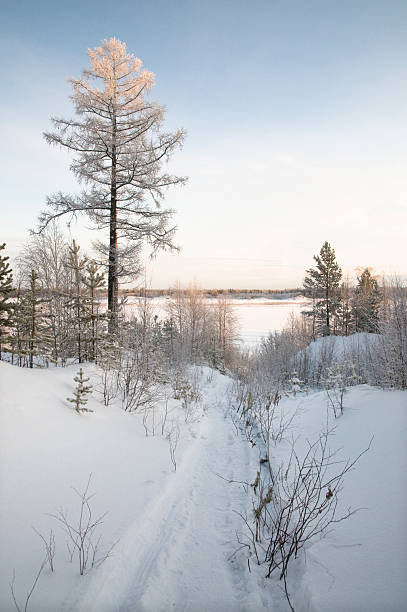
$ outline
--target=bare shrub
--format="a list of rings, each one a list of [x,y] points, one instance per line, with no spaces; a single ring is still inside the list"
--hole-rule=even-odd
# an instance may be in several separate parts
[[[33,529],[35,532],[41,539],[44,545],[46,554],[45,559],[49,565],[51,572],[54,572],[54,560],[56,547],[55,546],[55,535],[51,527],[49,535],[47,540],[38,530],[33,527]]]
[[[170,290],[170,298],[167,303],[166,310],[169,318],[167,322],[171,324],[171,353],[172,361],[180,365],[188,363],[201,364],[205,362],[224,373],[227,367],[234,361],[237,356],[236,346],[237,330],[236,318],[229,297],[224,295],[216,300],[206,300],[203,292],[197,285],[192,285],[185,289],[178,285]]]
[[[279,390],[273,390],[265,379],[258,373],[246,382],[238,380],[233,383],[230,392],[232,406],[240,418],[245,435],[252,446],[256,445],[256,439],[260,439],[264,445],[265,455],[261,461],[268,462],[270,455],[270,444],[280,442],[288,432],[297,413],[287,413],[280,404],[281,396]]]
[[[97,534],[98,530],[103,523],[107,512],[94,518],[90,502],[94,495],[88,492],[90,485],[92,474],[90,474],[85,488],[82,492],[73,487],[72,488],[80,500],[78,515],[76,519],[69,519],[67,512],[62,508],[50,516],[57,520],[62,526],[69,539],[67,546],[70,554],[71,562],[76,552],[78,558],[79,570],[80,575],[84,575],[86,570],[100,566],[110,555],[116,543],[114,543],[106,552],[100,552],[99,548],[101,540],[101,536]]]
[[[120,369],[121,355],[121,351],[119,347],[113,344],[105,343],[98,359],[99,370],[100,384],[97,390],[102,394],[104,405],[107,406],[116,398],[119,392],[118,375]]]
[[[39,580],[41,574],[47,562],[46,557],[42,562],[38,571],[35,577],[31,588],[27,594],[26,599],[24,603],[24,607],[18,604],[15,592],[15,571],[13,568],[13,573],[12,580],[10,584],[11,595],[14,604],[18,612],[27,612],[29,601],[36,587]]]
[[[343,414],[344,404],[344,397],[347,390],[346,387],[346,383],[341,366],[337,363],[336,367],[328,368],[325,380],[325,387],[328,403],[328,405],[332,408],[335,418]]]
[[[177,468],[176,455],[175,455],[179,440],[180,434],[180,429],[179,424],[177,420],[172,420],[170,426],[167,432],[166,437],[169,443],[170,458],[174,468],[175,472]]]
[[[393,278],[385,287],[385,301],[379,326],[380,334],[375,347],[374,361],[376,365],[377,383],[383,386],[403,389],[407,389],[407,285],[397,278]]]
[[[239,543],[248,547],[258,564],[267,566],[267,578],[275,572],[284,583],[286,594],[289,601],[286,585],[288,568],[293,560],[297,558],[298,553],[318,537],[322,537],[330,527],[350,517],[360,509],[349,509],[338,513],[338,502],[346,474],[354,467],[357,462],[370,448],[371,444],[354,459],[339,461],[334,451],[329,448],[329,439],[335,430],[331,429],[319,435],[316,441],[308,444],[308,448],[302,457],[297,453],[293,442],[290,456],[286,464],[282,464],[276,472],[265,478],[258,472],[255,480],[251,485],[253,492],[251,517],[240,515],[246,527],[245,535],[239,537]]]
[[[142,356],[135,351],[129,351],[124,354],[121,363],[120,370],[118,374],[118,386],[121,398],[122,406],[125,411],[133,412],[150,407],[155,400],[156,396],[156,381],[152,371],[146,369]]]

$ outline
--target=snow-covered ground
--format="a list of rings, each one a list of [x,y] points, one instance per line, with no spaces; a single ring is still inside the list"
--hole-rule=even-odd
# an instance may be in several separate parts
[[[364,384],[350,389],[345,396],[343,415],[335,420],[329,411],[330,426],[337,426],[330,442],[332,449],[341,449],[338,458],[355,458],[366,448],[373,437],[370,450],[361,457],[351,472],[346,475],[344,489],[340,496],[339,510],[361,508],[356,514],[336,526],[332,533],[312,546],[307,553],[300,585],[289,584],[294,592],[298,589],[294,607],[299,610],[340,612],[350,610],[357,612],[401,612],[407,610],[407,491],[405,484],[407,469],[407,391],[383,391]],[[327,411],[326,392],[317,392],[286,400],[286,405],[292,403],[291,409],[299,409],[292,432],[296,440],[296,453],[300,454],[305,451],[307,440],[314,441],[317,432],[322,430]],[[276,449],[274,460],[287,456],[289,449],[287,443]],[[305,595],[307,607],[301,602]]]
[[[21,369],[0,362],[0,483],[2,503],[0,507],[0,611],[15,611],[8,587],[15,569],[15,594],[21,609],[43,558],[43,545],[32,526],[47,537],[51,525],[56,535],[55,571],[44,568],[28,605],[27,612],[76,611],[87,612],[232,611],[288,610],[279,581],[264,579],[265,569],[252,566],[249,574],[244,550],[231,559],[238,546],[235,533],[243,528],[238,512],[250,511],[250,499],[242,486],[229,480],[252,482],[258,468],[259,454],[233,426],[229,413],[228,378],[206,368],[199,369],[202,402],[197,406],[194,420],[186,424],[177,400],[170,400],[169,420],[178,418],[181,424],[180,442],[176,450],[177,472],[171,464],[168,441],[159,435],[145,437],[141,416],[126,413],[116,406],[103,407],[96,392],[88,402],[93,413],[78,415],[65,399],[72,394],[77,365],[62,369],[38,370]],[[345,458],[360,454],[374,434],[372,446],[347,476],[341,502],[342,507],[364,508],[308,550],[289,574],[289,588],[296,612],[406,611],[407,539],[407,498],[405,480],[407,469],[407,392],[384,391],[361,384],[346,395],[344,415],[337,419],[333,444]],[[102,549],[118,541],[110,557],[99,567],[80,577],[76,561],[69,563],[65,534],[50,516],[63,506],[74,519],[79,502],[72,486],[82,491],[90,474],[94,517],[108,511],[100,530]],[[299,411],[291,432],[297,439],[297,452],[322,429],[326,416],[326,397],[323,391],[286,398],[282,403],[286,410]],[[274,463],[285,459],[289,446],[285,441],[273,449]],[[96,369],[85,364],[83,369],[97,386]]]
[[[237,574],[227,559],[236,546],[235,531],[240,522],[232,510],[241,510],[246,498],[222,478],[247,480],[251,476],[249,450],[245,440],[237,438],[225,412],[227,378],[208,369],[200,373],[204,400],[197,408],[194,421],[186,425],[182,419],[180,443],[176,450],[177,468],[175,473],[170,458],[168,441],[159,435],[146,437],[140,416],[127,414],[115,406],[104,407],[95,397],[87,403],[94,413],[78,415],[64,399],[72,393],[77,366],[48,370],[25,370],[0,362],[1,412],[1,466],[0,551],[1,582],[0,611],[14,610],[9,586],[14,568],[16,600],[24,607],[25,598],[43,558],[43,545],[32,527],[47,537],[51,525],[56,533],[55,573],[45,568],[29,603],[30,611],[80,610],[84,611],[198,609],[239,609],[240,601],[249,597],[250,590],[245,587],[245,573]],[[91,472],[91,489],[96,494],[92,501],[95,516],[108,511],[101,529],[102,545],[108,548],[117,540],[113,553],[100,568],[80,578],[76,561],[69,563],[64,533],[47,513],[55,513],[59,507],[66,508],[73,519],[78,512],[78,499],[71,487],[83,490]],[[169,420],[182,415],[175,399],[170,405]],[[256,591],[251,596],[256,610],[262,595]],[[94,370],[85,365],[83,370],[97,382]]]

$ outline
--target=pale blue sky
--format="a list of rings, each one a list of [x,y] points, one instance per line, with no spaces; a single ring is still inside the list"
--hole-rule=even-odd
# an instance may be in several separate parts
[[[59,190],[73,190],[77,187],[68,170],[68,154],[48,147],[42,140],[42,131],[49,128],[49,115],[72,116],[67,76],[78,76],[87,64],[86,48],[97,46],[103,38],[117,36],[157,75],[152,97],[168,106],[168,127],[184,126],[189,134],[183,151],[173,160],[173,169],[191,177],[186,188],[168,193],[167,204],[177,209],[178,241],[183,250],[179,256],[159,256],[148,273],[154,286],[167,286],[177,280],[221,287],[277,287],[298,285],[325,239],[332,243],[343,268],[351,274],[356,266],[373,265],[379,273],[407,273],[405,246],[407,221],[407,1],[398,1],[228,1],[70,2],[61,7],[54,2],[2,1],[1,6],[2,95],[0,99],[3,139],[0,155],[3,182],[2,199],[3,220],[0,241],[7,241],[10,254],[15,255],[44,204],[46,194]],[[85,219],[71,231],[86,245],[88,238]]]

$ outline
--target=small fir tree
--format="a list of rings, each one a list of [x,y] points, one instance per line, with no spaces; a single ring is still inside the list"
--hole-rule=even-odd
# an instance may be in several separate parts
[[[92,385],[85,385],[90,379],[85,377],[84,379],[82,367],[74,378],[74,381],[78,384],[73,394],[73,398],[67,398],[67,400],[75,405],[75,409],[78,413],[83,412],[93,412],[93,410],[85,407],[88,401],[87,395],[92,392]]]
[[[49,303],[49,298],[42,297],[42,287],[39,281],[39,275],[32,269],[29,278],[29,286],[27,290],[19,292],[15,310],[16,326],[20,340],[20,354],[23,364],[30,368],[34,368],[34,363],[39,366],[43,364],[47,366],[52,359],[52,335],[50,331],[49,314],[46,307]]]
[[[12,323],[11,317],[13,309],[12,303],[10,302],[12,289],[12,271],[8,262],[9,257],[5,257],[0,254],[0,361],[3,344],[7,341],[9,334],[9,329]],[[5,243],[0,244],[0,252],[5,249]]]
[[[299,378],[297,371],[294,370],[288,382],[287,394],[289,395],[293,395],[295,397],[297,394],[302,392],[306,390],[304,386],[304,381]]]
[[[76,340],[76,353],[80,364],[85,360],[86,347],[85,344],[85,332],[84,328],[86,324],[85,320],[86,316],[86,299],[83,294],[83,287],[82,274],[85,268],[87,261],[86,257],[83,258],[79,256],[80,247],[74,239],[69,249],[69,254],[66,266],[72,270],[73,278],[72,291],[67,304],[72,307],[72,327],[74,331],[74,335]]]
[[[317,265],[315,269],[310,269],[306,271],[308,275],[304,281],[305,294],[313,298],[314,302],[312,311],[307,311],[305,314],[312,317],[315,321],[315,330],[319,335],[328,336],[333,333],[335,320],[340,304],[341,299],[340,292],[340,283],[342,276],[342,272],[336,260],[335,252],[328,242],[325,242],[320,251],[319,255],[314,255],[314,259]]]
[[[86,273],[83,275],[82,280],[87,289],[89,294],[86,301],[87,311],[86,319],[90,324],[90,328],[88,333],[89,345],[90,343],[89,357],[90,361],[97,363],[98,353],[98,346],[100,338],[100,332],[99,325],[102,320],[106,320],[106,315],[99,312],[99,303],[97,299],[97,290],[102,288],[105,284],[104,275],[99,272],[99,268],[94,260],[92,260],[86,264]]]

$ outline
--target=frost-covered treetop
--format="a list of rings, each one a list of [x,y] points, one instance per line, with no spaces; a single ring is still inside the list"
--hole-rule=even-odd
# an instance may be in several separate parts
[[[73,98],[79,112],[86,112],[86,97],[91,95],[93,104],[95,94],[100,97],[100,103],[126,105],[126,111],[139,110],[143,105],[142,93],[150,91],[155,81],[155,74],[147,70],[142,70],[142,61],[126,50],[126,44],[115,38],[102,40],[102,45],[93,49],[87,49],[90,61],[90,68],[83,72],[85,79],[69,79],[75,89]],[[103,81],[103,88],[91,88],[89,83],[91,79],[98,79]]]

